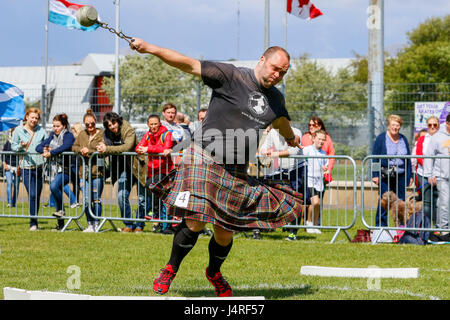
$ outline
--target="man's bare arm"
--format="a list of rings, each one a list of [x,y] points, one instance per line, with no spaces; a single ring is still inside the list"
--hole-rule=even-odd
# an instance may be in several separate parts
[[[201,77],[201,64],[199,60],[185,56],[180,53],[173,50],[157,46],[149,43],[141,39],[137,38],[133,38],[130,47],[140,53],[146,53],[151,54],[159,58],[167,64],[180,70],[187,73],[197,76]]]
[[[273,128],[278,130],[279,134],[284,137],[287,143],[290,147],[297,147],[301,148],[301,137],[294,135],[294,133],[290,125],[289,120],[285,117],[279,117],[273,121],[272,126]]]

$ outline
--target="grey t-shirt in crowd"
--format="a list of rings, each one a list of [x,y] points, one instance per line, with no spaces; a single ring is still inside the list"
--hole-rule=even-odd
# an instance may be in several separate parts
[[[285,104],[285,99],[281,92],[274,87],[268,89],[264,87],[257,81],[253,69],[235,67],[233,64],[201,61],[201,74],[203,83],[213,89],[207,114],[201,124],[201,128],[194,133],[194,142],[211,153],[216,162],[228,164],[247,164],[249,160],[253,160],[256,154],[259,138],[264,130],[276,119],[283,116],[290,120]]]

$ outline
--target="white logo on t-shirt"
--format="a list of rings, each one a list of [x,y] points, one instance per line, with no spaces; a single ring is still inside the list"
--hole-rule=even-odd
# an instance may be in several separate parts
[[[254,114],[258,116],[264,115],[267,111],[269,106],[268,103],[267,98],[262,93],[255,91],[250,93],[248,102],[248,106],[251,112]]]

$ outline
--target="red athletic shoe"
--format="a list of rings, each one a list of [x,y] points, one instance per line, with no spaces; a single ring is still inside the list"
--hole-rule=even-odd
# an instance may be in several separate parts
[[[153,290],[158,294],[164,295],[169,289],[172,281],[176,275],[171,265],[166,265],[165,268],[161,269],[161,272],[159,276],[155,280],[153,284]]]
[[[208,268],[207,268],[205,273],[207,278],[212,285],[214,286],[216,293],[217,297],[231,297],[232,295],[232,290],[230,286],[224,278],[221,273],[222,272],[218,272],[213,276],[215,277],[210,277],[208,274]]]

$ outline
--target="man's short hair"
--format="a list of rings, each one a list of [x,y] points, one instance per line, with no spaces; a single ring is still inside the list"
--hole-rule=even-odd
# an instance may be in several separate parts
[[[449,113],[446,118],[446,122],[449,122],[450,124],[450,113]]]
[[[180,123],[184,123],[185,119],[185,115],[183,113],[179,112],[177,112],[176,116],[176,120],[180,122]]]
[[[164,112],[169,109],[173,109],[174,107],[175,111],[177,111],[177,107],[172,103],[165,103],[167,104],[163,105],[162,111]]]
[[[147,123],[151,118],[156,118],[160,121],[161,121],[160,118],[160,116],[158,114],[154,113],[153,113],[149,115],[147,119]]]
[[[288,52],[283,48],[278,46],[272,46],[265,50],[265,51],[263,54],[263,56],[267,59],[271,57],[274,53],[282,51],[280,52],[282,52],[286,55],[289,61],[290,61],[290,56]]]

